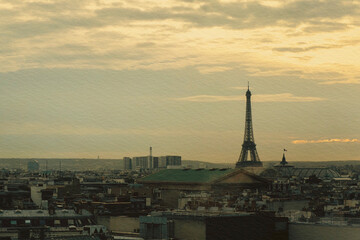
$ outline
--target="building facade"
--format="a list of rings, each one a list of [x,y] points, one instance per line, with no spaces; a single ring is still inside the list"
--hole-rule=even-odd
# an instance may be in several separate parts
[[[159,157],[159,162],[158,167],[161,168],[166,168],[168,166],[181,166],[181,156],[167,155],[165,156],[163,156]]]
[[[222,196],[222,195],[232,193],[237,194],[243,189],[268,189],[270,184],[269,181],[256,175],[241,169],[165,169],[138,180],[137,182],[153,190],[153,201],[159,201],[159,205],[174,208],[179,208],[179,199],[182,194],[186,192],[193,193],[197,193],[205,191],[210,191]]]
[[[127,170],[132,170],[132,159],[129,157],[124,157],[123,159],[124,165],[124,169]]]
[[[141,156],[139,157],[133,157],[132,160],[132,165],[134,170],[145,169],[152,169],[153,167],[152,156]]]
[[[228,214],[211,212],[157,212],[147,216],[140,216],[140,236],[145,239],[176,239],[199,240],[239,239],[258,240],[285,240],[289,239],[288,226],[288,219],[274,216],[275,215],[261,215],[245,213],[236,213]]]

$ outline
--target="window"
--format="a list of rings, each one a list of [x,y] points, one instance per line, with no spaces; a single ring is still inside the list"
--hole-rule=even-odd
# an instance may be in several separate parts
[[[40,220],[38,219],[32,219],[31,222],[31,226],[35,226],[33,227],[38,226],[40,225]]]
[[[82,222],[78,219],[76,219],[76,224],[74,225],[79,226],[84,226],[80,223]]]
[[[68,221],[65,219],[63,219],[59,222],[61,223],[61,227],[68,227]]]
[[[25,224],[28,225],[32,224],[31,223],[31,220],[25,220]]]
[[[88,220],[89,219],[81,219],[81,222],[83,226],[88,225],[90,224]]]
[[[54,220],[54,226],[58,227],[59,225],[60,227],[60,221],[61,220],[58,219]]]
[[[53,227],[54,225],[54,220],[52,219],[48,219],[47,218],[46,223],[45,225]]]
[[[17,225],[17,221],[15,220],[11,220],[10,223],[12,225]]]

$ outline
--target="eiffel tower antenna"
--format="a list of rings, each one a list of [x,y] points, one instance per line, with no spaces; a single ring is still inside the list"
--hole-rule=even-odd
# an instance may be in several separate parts
[[[249,81],[248,84],[248,89],[246,93],[246,113],[245,124],[244,143],[243,141],[241,152],[237,163],[236,164],[236,168],[247,167],[260,167],[262,166],[262,162],[261,162],[256,149],[256,145],[254,139],[253,128],[252,123],[251,102],[251,93],[249,89]],[[250,155],[250,159],[248,159],[249,157]]]

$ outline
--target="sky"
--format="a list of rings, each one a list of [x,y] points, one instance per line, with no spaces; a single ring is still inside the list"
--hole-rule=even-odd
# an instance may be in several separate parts
[[[360,1],[320,0],[263,1],[243,0],[169,0],[165,1],[145,0],[120,1],[116,0],[0,0],[0,158],[97,158],[118,158],[149,155],[149,147],[153,146],[153,155],[181,155],[183,159],[235,164],[238,159],[243,141],[245,120],[245,93],[249,82],[252,95],[252,112],[255,142],[261,161],[281,160],[283,148],[287,148],[287,161],[360,160]]]

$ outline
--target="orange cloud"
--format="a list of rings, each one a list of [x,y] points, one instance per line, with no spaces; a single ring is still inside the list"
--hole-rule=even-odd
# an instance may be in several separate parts
[[[294,144],[299,144],[316,143],[332,143],[336,142],[347,143],[360,142],[360,140],[358,139],[324,139],[320,140],[295,140],[291,142]]]

